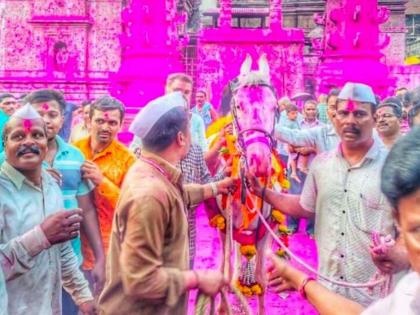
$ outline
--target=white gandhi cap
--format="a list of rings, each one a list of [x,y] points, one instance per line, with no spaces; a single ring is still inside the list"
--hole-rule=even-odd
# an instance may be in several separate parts
[[[31,104],[27,103],[12,114],[11,118],[16,118],[28,120],[40,119],[42,118],[39,114],[33,107]]]
[[[138,113],[129,127],[129,131],[131,132],[140,138],[146,137],[147,135],[160,118],[173,109],[179,107],[183,108],[187,108],[187,102],[181,92],[172,92],[174,93],[167,94],[161,97],[155,99],[151,101]]]

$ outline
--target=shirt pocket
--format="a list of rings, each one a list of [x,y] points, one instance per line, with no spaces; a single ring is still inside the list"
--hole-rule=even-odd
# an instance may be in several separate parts
[[[373,192],[375,193],[361,194],[360,193],[359,198],[358,207],[350,212],[351,217],[354,224],[356,228],[366,233],[371,234],[373,231],[381,233],[385,233],[384,229],[385,227],[384,222],[389,218],[390,210],[385,200],[385,197],[381,193],[377,193]]]

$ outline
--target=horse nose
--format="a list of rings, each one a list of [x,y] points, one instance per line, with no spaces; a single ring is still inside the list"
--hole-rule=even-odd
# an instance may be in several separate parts
[[[268,164],[266,160],[263,158],[258,157],[257,154],[252,154],[249,161],[250,165],[249,166],[252,173],[257,176],[265,176],[267,172],[268,168]]]
[[[251,159],[251,166],[257,166],[258,164],[258,158],[256,154],[252,154]]]

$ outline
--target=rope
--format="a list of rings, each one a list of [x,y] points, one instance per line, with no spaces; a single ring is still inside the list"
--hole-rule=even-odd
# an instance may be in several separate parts
[[[229,315],[234,315],[232,308],[230,306],[227,290],[230,290],[236,297],[240,303],[241,307],[244,312],[244,315],[253,315],[252,311],[249,306],[246,299],[242,294],[235,286],[230,284],[221,289],[219,293],[217,293],[221,295],[222,303],[226,306],[226,310]],[[217,296],[211,297],[206,295],[200,291],[197,296],[194,315],[206,315],[206,309],[210,304],[210,311],[209,315],[215,315],[215,300]]]
[[[227,294],[225,290],[222,290],[221,293],[222,303],[226,306],[226,310],[228,314],[229,315],[233,315],[232,309],[229,306],[229,299]]]
[[[196,304],[195,315],[204,315],[205,313],[206,307],[210,302],[211,304],[211,310],[213,307],[214,299],[212,299],[208,296],[200,292],[197,297]],[[210,315],[211,315],[215,314],[211,312]]]
[[[224,269],[223,271],[225,279],[229,279],[230,275],[230,261],[231,251],[233,240],[233,232],[232,211],[231,207],[226,207],[225,211],[226,223],[226,232],[224,248]],[[229,298],[227,292],[229,290],[234,294],[240,303],[246,315],[252,315],[252,312],[245,297],[242,294],[232,283],[230,283],[221,289],[219,293],[221,296],[221,302],[224,306],[226,310],[228,315],[234,315],[232,308],[230,307]],[[207,307],[210,305],[210,315],[215,315],[215,300],[217,295],[213,297],[209,297],[200,291],[197,296],[196,302],[195,315],[205,315]],[[231,204],[232,195],[229,193],[227,204]]]
[[[232,211],[231,207],[227,206],[225,210],[226,228],[225,238],[224,251],[224,268],[223,272],[225,279],[229,279],[230,277],[230,269],[229,271],[230,263],[230,258],[233,239],[233,232]],[[231,200],[232,196],[230,193],[228,196],[227,205],[231,204]]]
[[[275,233],[267,222],[264,217],[261,213],[260,210],[256,209],[257,214],[269,233],[271,234],[273,238],[278,244],[289,256],[295,260],[306,269],[320,278],[326,281],[336,285],[351,288],[371,288],[388,280],[386,278],[382,278],[378,280],[372,281],[365,283],[353,283],[342,281],[338,281],[334,279],[325,276],[321,274],[311,266],[309,265],[287,248],[287,247]]]

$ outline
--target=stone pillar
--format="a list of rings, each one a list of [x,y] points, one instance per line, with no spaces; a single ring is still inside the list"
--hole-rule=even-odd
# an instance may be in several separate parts
[[[283,28],[281,24],[281,0],[272,0],[271,6],[270,28],[237,28],[231,27],[232,5],[230,0],[220,0],[220,14],[219,27],[204,28],[198,37],[199,41],[197,63],[197,86],[205,87],[210,86],[212,98],[211,103],[218,108],[223,97],[223,90],[227,83],[239,75],[240,66],[248,53],[256,61],[262,54],[266,54],[270,65],[272,83],[279,96],[292,95],[303,90],[303,58],[304,32],[300,29]]]
[[[281,28],[282,26],[282,1],[280,0],[271,0],[270,3],[270,28],[272,29],[277,28]]]
[[[175,0],[133,0],[130,5],[123,10],[122,14],[123,32],[121,36],[122,56],[120,68],[113,78],[112,83],[111,93],[125,103],[128,113],[128,124],[131,117],[138,112],[139,107],[146,105],[150,100],[163,94],[166,79],[169,73],[184,71],[183,67],[178,38],[178,31],[183,28],[176,25],[182,21],[178,14]]]
[[[380,61],[383,56],[381,50],[389,43],[389,37],[380,35],[379,26],[389,18],[389,10],[384,7],[378,7],[377,0],[366,1],[362,0],[328,0],[326,7],[326,22],[324,38],[324,49],[322,57],[322,62],[318,70],[319,88],[320,92],[327,92],[332,87],[341,87],[348,81],[360,82],[370,85],[376,93],[382,96],[387,96],[389,88],[393,86],[393,81],[389,77],[388,67]]]
[[[219,26],[222,28],[231,28],[232,24],[232,0],[220,0],[220,9],[219,22]]]
[[[64,92],[67,100],[75,102],[96,97],[108,92],[109,86],[109,73],[118,69],[120,58],[120,50],[118,40],[121,22],[120,18],[121,2],[113,0],[92,1],[78,0],[0,0],[0,22],[2,26],[0,32],[0,91],[8,91],[19,95],[35,89],[44,88],[53,88]]]

